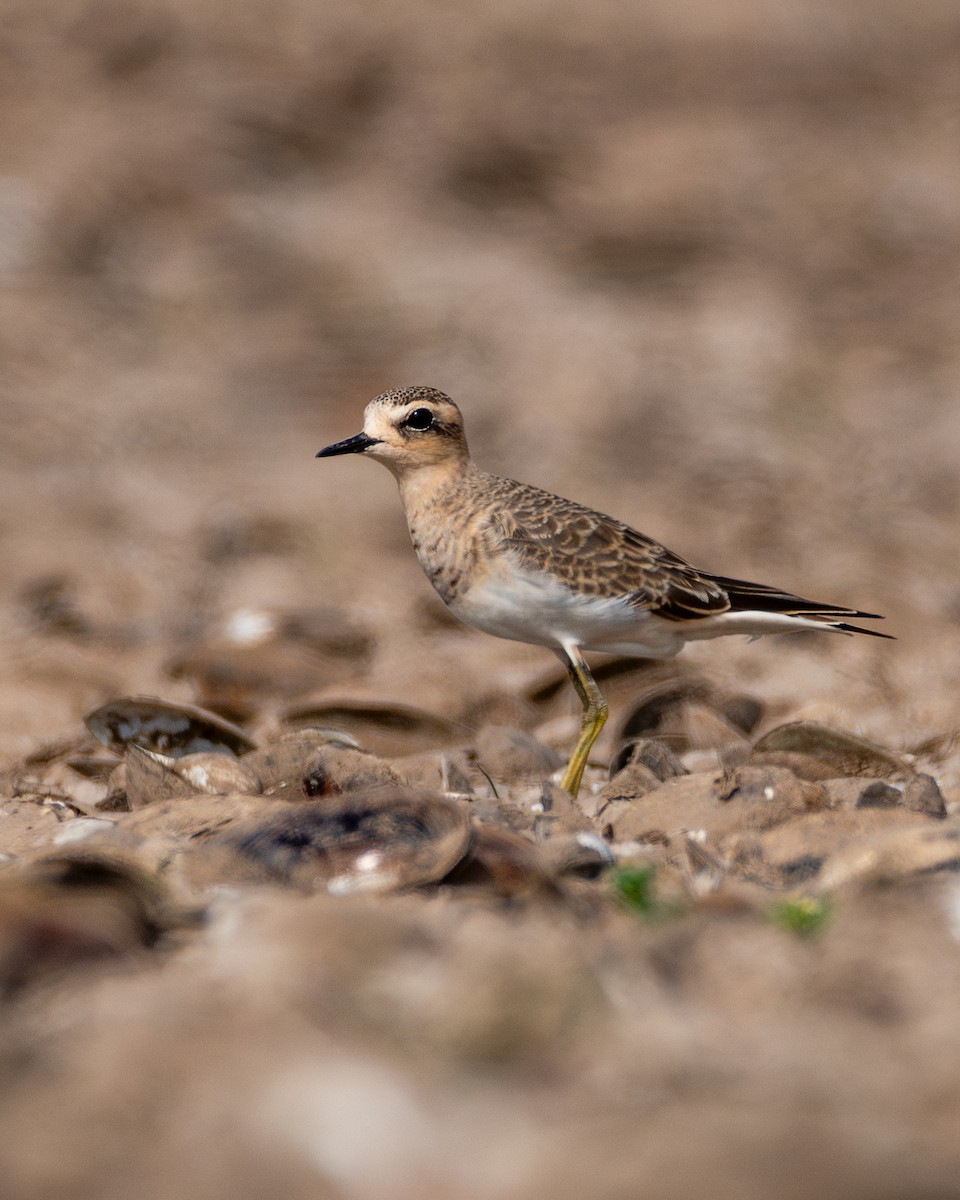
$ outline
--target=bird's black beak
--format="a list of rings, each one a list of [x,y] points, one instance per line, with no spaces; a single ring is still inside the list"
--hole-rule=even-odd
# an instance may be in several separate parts
[[[331,445],[317,452],[316,457],[328,457],[356,453],[362,453],[370,447],[380,443],[380,439],[370,437],[363,432],[347,439]]]

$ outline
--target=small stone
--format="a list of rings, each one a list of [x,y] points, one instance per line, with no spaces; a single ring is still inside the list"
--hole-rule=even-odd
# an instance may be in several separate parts
[[[175,771],[173,758],[144,748],[132,741],[128,746],[125,758],[125,791],[127,802],[131,810],[177,797],[193,796],[200,790],[186,781]]]
[[[648,767],[640,762],[632,762],[622,770],[601,789],[597,795],[599,812],[608,803],[620,800],[636,800],[654,791],[661,786],[663,781]]]
[[[242,760],[226,754],[209,752],[187,755],[174,761],[174,768],[177,774],[200,794],[225,795],[231,793],[246,793],[255,794],[259,789],[257,781]]]
[[[241,760],[229,754],[213,752],[199,752],[173,758],[149,751],[132,742],[128,747],[125,758],[125,795],[129,809],[137,809],[149,804],[179,797],[201,794],[222,795],[233,793],[257,793],[260,789],[256,779]]]
[[[665,742],[656,738],[641,738],[624,744],[613,758],[610,765],[610,779],[614,778],[618,773],[630,764],[639,763],[651,771],[661,781],[688,773],[675,753]]]
[[[357,892],[383,892],[418,886],[440,880],[463,858],[471,841],[472,829],[467,809],[441,796],[394,786],[355,791],[317,803],[284,804],[279,811],[274,806],[252,821],[229,831],[222,840],[257,868],[267,880],[310,890],[322,887],[336,896]]]
[[[903,798],[903,792],[881,780],[877,780],[867,785],[860,793],[856,803],[856,807],[863,808],[892,808],[900,805]]]
[[[123,754],[130,744],[169,757],[180,757],[186,754],[211,751],[241,755],[253,749],[255,745],[245,732],[216,714],[194,706],[148,697],[122,697],[102,706],[85,716],[84,723],[97,740],[118,754]]]
[[[903,792],[903,804],[910,810],[938,818],[945,818],[947,814],[945,799],[935,779],[927,774],[919,774],[905,784]]]
[[[570,876],[593,880],[609,867],[615,865],[616,860],[607,843],[593,833],[579,833],[573,836],[552,839],[542,847],[541,854],[551,872],[556,876]]]
[[[476,825],[474,829],[472,842],[466,854],[443,880],[444,884],[462,886],[479,886],[503,898],[510,898],[535,894],[554,895],[557,887],[540,848],[521,834],[496,826]]]
[[[310,798],[340,794],[367,788],[400,784],[399,777],[388,764],[374,756],[361,751],[329,747],[320,752],[300,782],[301,795]],[[301,798],[294,793],[290,796],[284,785],[278,784],[271,789],[269,794],[281,798]]]
[[[466,772],[452,756],[446,753],[440,753],[439,758],[441,789],[444,793],[451,793],[459,795],[471,795],[474,791],[473,785]]]
[[[305,730],[285,734],[256,751],[244,756],[241,761],[267,796],[299,801],[304,798],[335,794],[360,788],[401,782],[398,775],[385,761],[363,751],[331,742],[330,736],[318,730]]]
[[[914,772],[893,753],[851,732],[811,721],[802,721],[781,725],[770,731],[757,741],[754,747],[754,754],[778,751],[797,752],[823,761],[831,766],[835,776],[873,776],[885,779],[906,779]]]

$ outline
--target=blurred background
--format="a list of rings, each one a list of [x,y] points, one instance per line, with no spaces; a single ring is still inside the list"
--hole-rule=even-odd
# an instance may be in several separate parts
[[[116,691],[172,692],[169,658],[240,609],[335,606],[373,628],[386,661],[428,673],[407,613],[433,602],[413,560],[391,478],[372,463],[314,461],[317,448],[359,431],[363,404],[377,392],[409,382],[437,385],[459,400],[480,463],[614,512],[704,567],[888,614],[897,644],[834,639],[696,648],[715,672],[742,673],[768,699],[834,706],[846,723],[902,745],[949,725],[956,708],[955,657],[960,647],[960,487],[956,467],[960,444],[960,14],[952,0],[770,0],[422,5],[295,0],[5,3],[0,4],[0,752],[19,753]],[[544,656],[464,633],[483,670]]]

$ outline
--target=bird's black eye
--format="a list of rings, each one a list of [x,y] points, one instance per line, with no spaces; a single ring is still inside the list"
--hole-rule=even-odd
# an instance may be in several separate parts
[[[403,427],[418,431],[424,431],[430,429],[434,422],[434,414],[429,408],[419,408],[412,411],[403,421]]]

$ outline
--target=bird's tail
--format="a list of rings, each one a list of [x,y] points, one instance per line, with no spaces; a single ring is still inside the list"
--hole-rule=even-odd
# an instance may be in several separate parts
[[[870,620],[883,620],[882,615],[803,598],[770,586],[704,573],[706,578],[723,589],[730,601],[731,609],[728,615],[743,614],[766,614],[803,619],[803,626],[808,628],[820,625],[848,634],[861,634],[894,640],[891,635],[836,619],[847,617]]]

